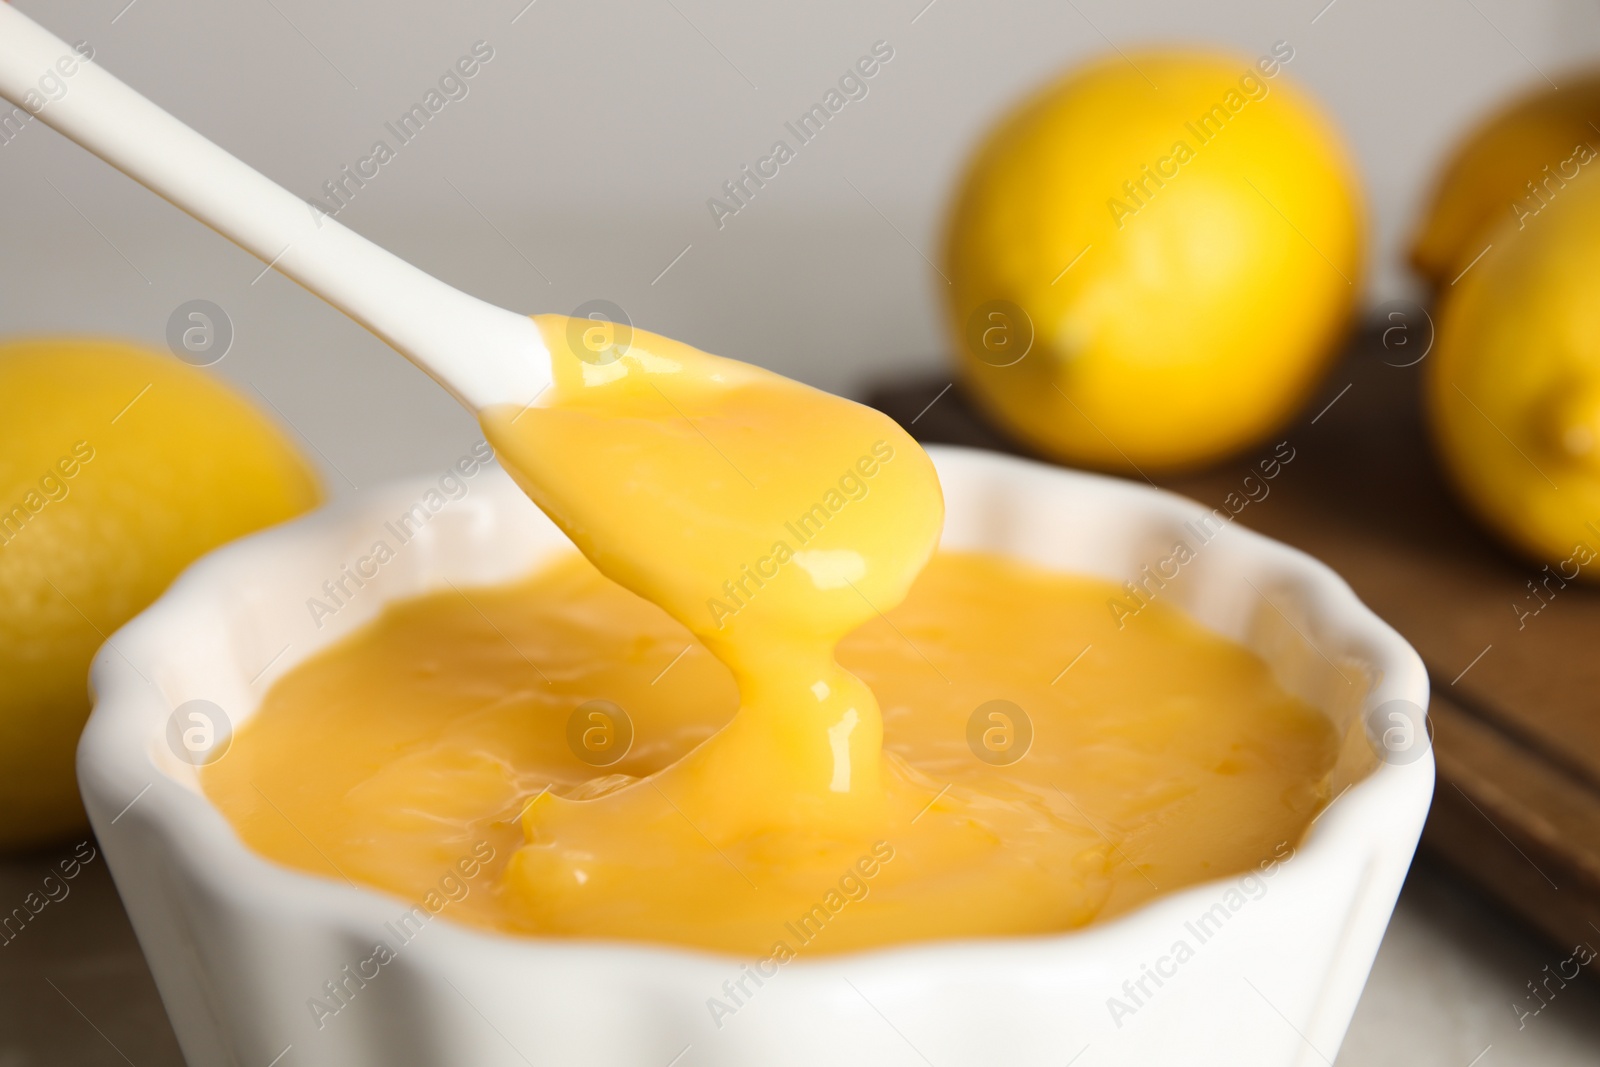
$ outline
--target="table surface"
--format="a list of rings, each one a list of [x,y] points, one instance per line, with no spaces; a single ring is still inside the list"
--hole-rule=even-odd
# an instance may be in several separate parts
[[[1512,1005],[1525,1004],[1526,983],[1566,956],[1432,862],[1425,860],[1413,867],[1336,1066],[1343,1067],[1578,1067],[1600,1061],[1600,982],[1581,978],[1559,992],[1539,1014],[1519,1021]],[[180,1067],[183,1063],[154,986],[102,858],[85,866],[65,898],[50,904],[13,940],[0,949],[0,1067]],[[0,902],[9,907],[22,901],[71,848],[0,862]]]

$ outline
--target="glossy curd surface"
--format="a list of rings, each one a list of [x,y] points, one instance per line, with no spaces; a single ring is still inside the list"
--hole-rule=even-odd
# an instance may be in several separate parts
[[[510,474],[584,554],[511,588],[451,591],[393,607],[371,627],[288,674],[204,784],[253,847],[284,862],[379,886],[470,921],[517,933],[638,939],[778,956],[942,937],[1068,930],[1184,883],[1249,867],[1298,837],[1323,799],[1336,744],[1324,717],[1274,687],[1262,662],[1154,605],[1126,627],[1107,606],[1118,590],[979,557],[932,558],[944,520],[941,489],[928,455],[884,414],[758,369],[614,323],[542,315],[535,320],[552,354],[555,384],[531,406],[485,411],[484,432]]]
[[[1292,848],[1324,800],[1337,740],[1323,715],[1280,691],[1259,659],[1156,602],[1119,630],[1107,605],[1115,587],[981,555],[936,555],[902,605],[846,636],[837,659],[875,693],[884,717],[885,774],[906,802],[856,838],[770,834],[712,842],[689,826],[684,798],[666,793],[659,804],[688,830],[665,845],[620,825],[596,852],[614,881],[590,899],[578,877],[534,900],[516,857],[535,845],[517,815],[539,794],[574,797],[644,778],[678,762],[733,718],[740,698],[732,675],[686,629],[573,554],[521,582],[492,589],[464,588],[395,604],[376,622],[278,681],[224,759],[204,771],[204,787],[252,848],[288,866],[376,887],[433,912],[512,933],[626,938],[693,945],[776,959],[925,938],[1062,931],[1123,912],[1160,893],[1255,866]],[[622,733],[618,708],[632,725],[632,744],[614,764],[599,710]],[[562,855],[571,872],[588,871],[578,847]]]

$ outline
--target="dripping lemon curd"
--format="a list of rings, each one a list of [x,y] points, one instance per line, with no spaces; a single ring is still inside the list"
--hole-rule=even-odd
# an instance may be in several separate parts
[[[643,331],[597,345],[573,319],[538,316],[556,379],[534,406],[487,411],[481,423],[506,469],[579,549],[515,583],[489,588],[457,588],[393,604],[373,623],[287,673],[201,783],[249,846],[288,866],[368,884],[464,922],[515,934],[645,940],[780,958],[927,939],[1060,932],[1124,912],[1157,894],[1282,858],[1326,800],[1340,741],[1326,715],[1278,687],[1263,660],[1156,601],[1122,622],[1107,607],[1113,585],[983,554],[937,553],[944,508],[936,473],[922,448],[882,413]]]

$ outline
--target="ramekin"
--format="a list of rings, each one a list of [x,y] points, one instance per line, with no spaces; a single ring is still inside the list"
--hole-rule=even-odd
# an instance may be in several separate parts
[[[1132,483],[970,450],[931,448],[948,499],[945,547],[988,550],[1074,572],[1142,582],[1211,630],[1246,644],[1267,660],[1281,684],[1324,711],[1347,740],[1334,781],[1341,794],[1269,877],[1229,878],[1172,892],[1120,918],[1064,935],[938,942],[795,960],[750,993],[731,1017],[708,1007],[747,962],[714,953],[642,944],[497,936],[437,917],[401,946],[391,925],[418,902],[284,868],[248,850],[198,787],[196,773],[167,740],[173,710],[193,699],[213,702],[236,726],[248,719],[275,677],[373,618],[389,602],[442,587],[513,579],[568,543],[498,470],[376,489],[218,550],[192,566],[159,601],[111,637],[93,664],[95,706],[77,760],[88,811],[188,1062],[195,1065],[374,1067],[456,1065],[662,1067],[933,1065],[937,1067],[1185,1064],[1270,1067],[1331,1062],[1351,1017],[1418,840],[1435,779],[1425,736],[1405,758],[1379,759],[1367,724],[1378,709],[1427,707],[1428,679],[1418,655],[1329,569],[1303,553],[1248,531],[1189,500]],[[330,615],[307,606],[407,513],[409,539]],[[379,941],[395,951],[370,980],[352,981],[347,966],[368,973]],[[1180,541],[1192,549],[1182,565],[1168,563]]]

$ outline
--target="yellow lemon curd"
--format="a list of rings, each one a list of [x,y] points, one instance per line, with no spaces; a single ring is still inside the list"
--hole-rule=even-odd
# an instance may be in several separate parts
[[[248,844],[286,865],[368,884],[467,922],[519,934],[646,940],[781,958],[933,938],[1064,931],[1126,910],[1162,891],[1256,866],[1299,838],[1325,798],[1340,742],[1326,716],[1277,687],[1262,660],[1157,603],[1123,626],[1106,607],[1118,588],[990,556],[935,553],[944,511],[936,474],[924,452],[881,413],[663,338],[544,315],[537,320],[556,360],[556,384],[532,407],[487,412],[483,427],[513,476],[581,550],[510,586],[452,590],[391,605],[377,621],[285,675],[202,783]]]

